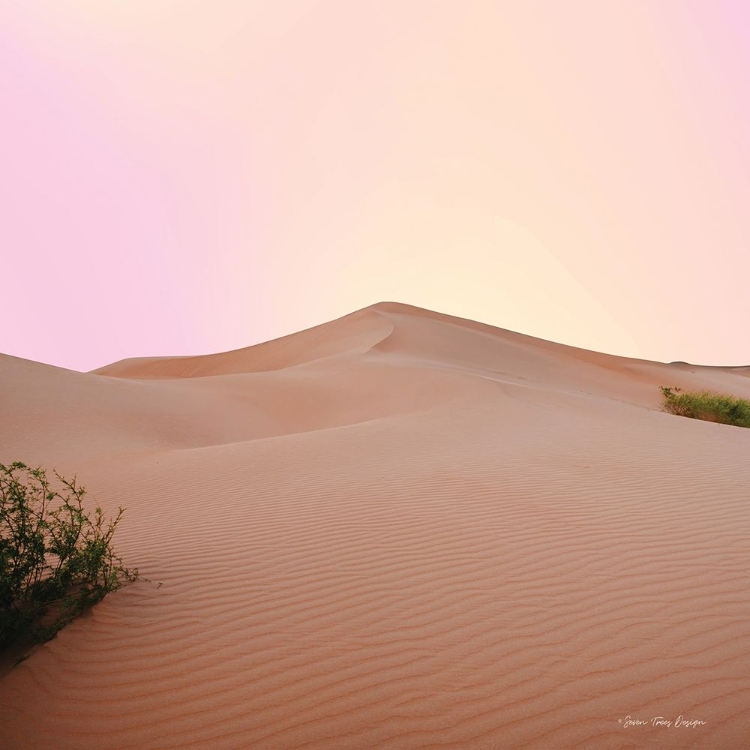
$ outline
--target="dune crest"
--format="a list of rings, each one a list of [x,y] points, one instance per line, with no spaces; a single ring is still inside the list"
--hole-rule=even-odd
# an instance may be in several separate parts
[[[199,356],[129,359],[83,374],[6,356],[0,357],[0,462],[18,459],[77,475],[105,511],[126,507],[115,546],[128,564],[139,568],[144,579],[113,594],[0,679],[0,747],[90,750],[352,748],[745,748],[750,732],[746,708],[750,690],[750,606],[747,602],[750,525],[750,431],[661,413],[659,385],[719,390],[750,398],[749,369],[656,363],[591,352],[397,303],[384,302],[299,333],[237,351]],[[650,723],[657,716],[701,723],[668,728]]]
[[[375,308],[365,308],[333,321],[268,342],[232,351],[209,355],[175,357],[128,359],[97,369],[94,373],[119,377],[138,378],[185,378],[281,370],[345,354],[363,353],[393,332],[386,318],[376,314]]]

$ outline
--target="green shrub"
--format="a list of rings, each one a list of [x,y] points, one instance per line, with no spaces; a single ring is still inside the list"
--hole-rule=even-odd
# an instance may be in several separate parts
[[[96,507],[92,518],[84,512],[82,501],[86,489],[54,473],[61,485],[60,491],[52,489],[43,468],[32,469],[19,461],[8,466],[0,464],[0,651],[18,641],[37,642],[48,640],[79,614],[127,581],[136,580],[138,572],[124,567],[111,546],[113,534],[124,511],[121,507],[114,520],[106,522],[101,508]]]
[[[730,395],[725,395],[709,391],[691,392],[683,392],[678,388],[672,388],[660,386],[661,391],[664,397],[663,410],[676,415],[742,427],[750,427],[750,400],[738,398]]]

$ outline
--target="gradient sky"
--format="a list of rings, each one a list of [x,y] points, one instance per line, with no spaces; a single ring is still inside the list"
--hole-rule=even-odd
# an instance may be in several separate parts
[[[664,361],[683,360],[706,364],[750,364],[750,85],[750,4],[746,2],[489,1],[473,0],[5,0],[0,8],[0,132],[1,352],[84,371],[124,357],[205,353],[247,346],[320,323],[381,300],[400,301],[591,349]]]

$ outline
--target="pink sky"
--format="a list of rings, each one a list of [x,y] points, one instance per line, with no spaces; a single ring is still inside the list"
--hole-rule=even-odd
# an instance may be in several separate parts
[[[346,0],[277,2],[132,0],[9,0],[0,8],[0,85],[3,103],[0,237],[4,274],[0,351],[83,371],[128,356],[204,353],[246,346],[326,321],[380,300],[399,300],[585,348],[666,361],[677,359],[709,364],[749,364],[750,184],[749,6],[742,2],[501,2],[420,0],[353,3]]]

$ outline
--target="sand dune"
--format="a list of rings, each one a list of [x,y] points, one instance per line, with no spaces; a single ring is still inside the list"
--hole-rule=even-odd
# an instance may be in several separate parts
[[[385,302],[284,339],[217,355],[126,360],[82,374],[5,356],[0,358],[0,462],[20,460],[77,475],[104,508],[127,507],[116,547],[129,564],[139,567],[144,579],[111,595],[0,680],[0,748],[143,749],[161,748],[353,748],[745,748],[750,746],[750,544],[750,431],[662,414],[658,385],[717,389],[750,398],[750,369],[655,363],[594,353],[403,305]],[[706,722],[695,727],[652,727],[653,716]],[[624,726],[627,717],[649,721],[648,726]]]

